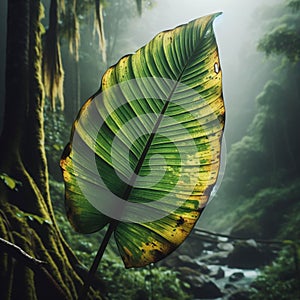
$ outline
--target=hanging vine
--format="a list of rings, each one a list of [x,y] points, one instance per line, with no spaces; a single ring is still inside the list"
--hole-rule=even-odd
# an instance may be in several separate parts
[[[64,72],[62,64],[60,45],[59,41],[58,26],[59,17],[60,11],[64,11],[64,1],[51,0],[49,20],[49,26],[46,32],[45,37],[45,41],[43,59],[43,79],[45,91],[46,96],[50,98],[51,102],[52,109],[55,110],[56,106],[56,100],[59,99],[61,111],[64,109],[64,97],[63,92]]]

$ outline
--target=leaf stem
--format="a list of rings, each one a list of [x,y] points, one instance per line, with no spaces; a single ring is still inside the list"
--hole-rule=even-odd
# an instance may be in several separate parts
[[[112,221],[109,226],[103,239],[96,256],[95,257],[92,265],[85,280],[84,284],[78,298],[78,300],[84,300],[88,299],[86,297],[93,277],[96,271],[103,256],[105,250],[107,246],[112,234],[114,231],[118,223],[117,221]]]

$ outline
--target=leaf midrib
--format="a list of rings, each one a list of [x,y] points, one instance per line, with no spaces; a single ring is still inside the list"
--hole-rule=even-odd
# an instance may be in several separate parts
[[[128,201],[129,197],[134,186],[133,186],[136,180],[140,170],[143,165],[144,162],[147,154],[152,144],[152,142],[160,125],[166,111],[169,105],[171,99],[184,73],[191,59],[193,58],[196,51],[198,47],[195,47],[195,48],[189,57],[182,69],[182,70],[179,75],[174,86],[171,91],[161,112],[158,118],[148,139],[144,149],[140,157],[128,184],[127,185],[126,189],[124,192],[122,199],[126,201]],[[208,27],[208,25],[204,32],[203,37],[207,31]]]

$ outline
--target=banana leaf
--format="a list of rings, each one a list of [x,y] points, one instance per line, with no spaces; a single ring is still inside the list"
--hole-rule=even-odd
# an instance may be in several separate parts
[[[220,161],[221,143],[225,120],[225,111],[222,93],[222,76],[216,40],[213,29],[213,22],[219,13],[197,19],[172,30],[161,32],[148,43],[133,54],[122,57],[118,63],[107,70],[102,79],[100,90],[83,105],[73,126],[70,142],[65,149],[60,163],[65,183],[65,203],[68,218],[75,230],[84,233],[91,233],[99,230],[109,224],[126,268],[139,267],[158,261],[166,256],[180,245],[190,233],[207,203],[218,176]]]

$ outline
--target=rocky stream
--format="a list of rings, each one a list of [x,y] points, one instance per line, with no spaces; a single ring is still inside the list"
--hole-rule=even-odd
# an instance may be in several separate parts
[[[194,300],[202,299],[249,300],[249,290],[253,281],[260,273],[260,268],[270,263],[275,257],[278,252],[278,247],[269,244],[258,242],[252,239],[232,239],[225,237],[209,234],[206,232],[195,231],[181,247],[160,263],[161,265],[178,271],[181,280],[187,283],[187,292],[193,295]]]

